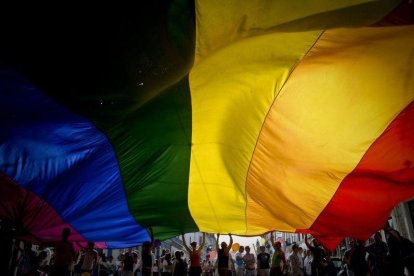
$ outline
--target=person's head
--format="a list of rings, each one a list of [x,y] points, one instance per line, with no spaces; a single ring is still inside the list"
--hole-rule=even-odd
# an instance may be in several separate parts
[[[293,244],[292,249],[292,251],[296,254],[298,251],[298,245],[297,244]]]
[[[309,257],[311,256],[311,251],[309,250],[306,251],[306,256],[310,256]]]
[[[174,256],[175,254],[175,259],[177,260],[181,260],[181,255],[182,257],[181,251],[175,251]]]
[[[221,248],[223,249],[227,249],[227,243],[225,242],[221,242]]]
[[[243,247],[245,246],[240,246],[238,252],[243,253],[245,248]]]
[[[315,238],[313,240],[313,245],[314,247],[318,247],[320,245],[319,241]]]
[[[171,255],[168,251],[168,254],[166,251],[164,259],[169,263],[171,260]]]
[[[359,239],[356,241],[356,245],[359,246],[365,246],[366,241],[364,240]]]
[[[263,252],[264,253],[266,249],[266,247],[264,246],[260,246],[260,252]]]
[[[70,228],[67,228],[67,227],[63,229],[62,234],[62,238],[63,240],[67,240],[71,233],[71,232]]]
[[[206,256],[206,260],[209,260],[210,258],[210,254],[207,254]]]
[[[298,250],[299,254],[301,254],[301,256],[304,252],[303,248],[301,247],[299,247]]]
[[[247,246],[245,248],[246,253],[250,253],[250,248],[251,247]]]
[[[190,244],[193,250],[195,250],[197,246],[197,242],[193,241],[195,242],[191,242]]]
[[[145,254],[149,254],[147,253],[151,252],[152,248],[152,243],[148,241],[147,241],[143,243],[143,252],[145,252]]]
[[[280,250],[281,248],[281,243],[280,242],[276,242],[275,245],[275,250]]]
[[[88,241],[87,249],[88,248],[89,249],[93,249],[94,247],[94,242]]]

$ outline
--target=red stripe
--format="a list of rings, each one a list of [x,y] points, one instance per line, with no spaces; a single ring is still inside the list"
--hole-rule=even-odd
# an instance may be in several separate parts
[[[344,179],[330,202],[308,231],[304,230],[299,232],[309,232],[314,234],[323,233],[328,236],[337,237],[336,239],[324,240],[321,236],[321,242],[330,249],[335,248],[342,238],[347,236],[362,239],[368,239],[367,233],[371,234],[383,227],[395,205],[414,196],[414,101],[399,114],[384,132],[370,147],[355,169]]]
[[[5,175],[0,172],[0,218],[4,220],[9,220],[14,222],[17,227],[17,238],[23,240],[38,244],[47,243],[52,243],[61,240],[61,234],[63,229],[67,227],[72,230],[69,240],[79,242],[82,246],[86,246],[87,240],[81,235],[70,225],[65,222],[48,203],[43,200],[33,193],[19,186]],[[106,243],[100,242],[95,244],[95,247],[106,248]]]
[[[409,3],[408,1],[404,1],[390,13],[380,21],[372,25],[382,27],[387,26],[406,25],[410,25],[414,24],[414,3]]]

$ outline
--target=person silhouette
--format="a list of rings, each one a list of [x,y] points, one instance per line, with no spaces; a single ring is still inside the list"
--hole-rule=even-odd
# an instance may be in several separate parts
[[[75,259],[75,251],[73,245],[69,240],[69,237],[72,231],[68,228],[64,228],[62,232],[62,240],[56,243],[55,248],[55,253],[54,264],[51,272],[51,276],[69,276],[71,273],[71,267]]]

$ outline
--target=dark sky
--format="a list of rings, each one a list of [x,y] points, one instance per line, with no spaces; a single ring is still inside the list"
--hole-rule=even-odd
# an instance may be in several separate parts
[[[107,95],[137,89],[137,84],[144,83],[146,88],[156,85],[157,79],[174,71],[172,63],[181,62],[171,54],[166,24],[167,19],[170,15],[171,1],[137,1],[134,5],[110,4],[85,7],[80,5],[76,6],[31,6],[7,7],[3,4],[0,8],[0,63],[17,70],[55,99],[67,101],[69,97],[84,95],[86,103],[88,97],[94,98],[98,95],[103,98]],[[191,11],[191,2],[187,0],[187,4]]]

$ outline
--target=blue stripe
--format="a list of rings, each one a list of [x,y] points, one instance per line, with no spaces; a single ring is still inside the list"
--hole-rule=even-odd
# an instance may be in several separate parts
[[[16,73],[0,67],[0,169],[21,186],[33,192],[50,204],[62,218],[79,232],[82,236],[91,241],[105,241],[110,248],[128,247],[139,244],[150,239],[146,230],[138,224],[128,210],[127,201],[121,179],[118,163],[112,147],[105,136],[88,120],[69,111],[49,98],[39,90]]]

